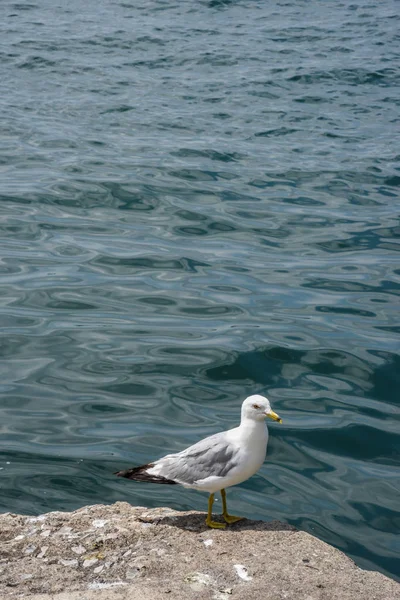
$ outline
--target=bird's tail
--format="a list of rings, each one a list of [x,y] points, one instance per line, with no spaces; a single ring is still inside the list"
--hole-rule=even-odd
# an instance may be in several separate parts
[[[114,474],[118,476],[133,480],[161,484],[177,484],[177,482],[173,480],[168,479],[161,476],[151,474],[146,471],[154,466],[154,464],[150,463],[138,467],[134,467],[124,471],[115,472]]]

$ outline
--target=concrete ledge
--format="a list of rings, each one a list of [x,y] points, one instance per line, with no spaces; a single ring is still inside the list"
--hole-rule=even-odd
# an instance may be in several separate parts
[[[119,502],[110,506],[90,506],[71,513],[54,512],[35,517],[6,514],[0,515],[0,598],[4,600],[28,597],[32,600],[180,600],[195,599],[230,600],[394,600],[400,597],[400,585],[380,573],[361,570],[342,553],[310,535],[279,522],[242,521],[224,530],[208,530],[204,523],[204,514],[193,512],[177,512],[167,508],[152,510]]]

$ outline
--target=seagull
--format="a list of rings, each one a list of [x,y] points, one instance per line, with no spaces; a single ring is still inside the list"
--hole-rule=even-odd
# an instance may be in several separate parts
[[[251,395],[243,401],[241,409],[241,421],[238,427],[209,436],[180,452],[167,455],[153,462],[114,473],[118,476],[137,481],[161,484],[179,484],[186,488],[208,492],[209,496],[206,523],[209,528],[224,529],[226,524],[212,521],[212,509],[216,492],[220,491],[222,499],[223,518],[228,525],[234,523],[244,518],[228,514],[225,489],[246,480],[257,472],[265,460],[268,440],[268,429],[264,420],[268,417],[282,424],[282,419],[272,410],[268,399],[260,395]]]

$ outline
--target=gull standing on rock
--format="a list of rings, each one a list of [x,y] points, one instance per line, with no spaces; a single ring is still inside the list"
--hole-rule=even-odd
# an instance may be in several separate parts
[[[225,488],[241,483],[257,472],[265,460],[268,440],[268,430],[265,423],[266,416],[282,424],[281,418],[272,410],[268,399],[260,395],[252,395],[244,400],[241,410],[241,424],[236,428],[212,435],[177,453],[167,455],[153,462],[116,473],[117,476],[129,479],[160,484],[180,484],[184,487],[209,492],[209,497],[206,524],[212,528],[226,528],[225,524],[212,521],[212,509],[215,491],[221,492],[223,510],[222,515],[227,524],[231,524],[243,518],[228,514]]]

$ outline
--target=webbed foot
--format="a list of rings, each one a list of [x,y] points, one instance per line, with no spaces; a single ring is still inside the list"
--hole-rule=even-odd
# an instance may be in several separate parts
[[[226,528],[226,524],[213,521],[212,520],[207,518],[206,521],[206,525],[211,528],[216,529],[224,529]]]
[[[245,518],[243,517],[226,514],[225,514],[222,515],[226,523],[231,524],[235,523]]]

